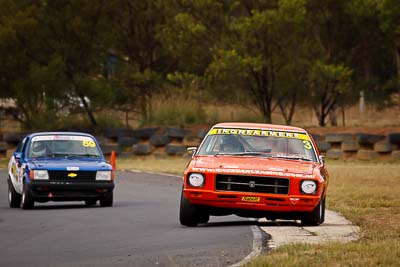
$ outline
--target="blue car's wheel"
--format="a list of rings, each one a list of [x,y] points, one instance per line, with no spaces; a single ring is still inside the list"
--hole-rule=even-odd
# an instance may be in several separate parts
[[[16,192],[14,187],[9,177],[8,180],[8,199],[10,208],[16,208],[20,207],[21,201],[21,195]]]
[[[108,192],[110,193],[107,193],[104,197],[100,199],[100,206],[105,207],[111,207],[113,204],[113,192]]]
[[[34,202],[33,197],[31,193],[27,184],[24,184],[22,196],[22,201],[21,205],[22,209],[28,210],[26,209],[32,209],[34,205]]]

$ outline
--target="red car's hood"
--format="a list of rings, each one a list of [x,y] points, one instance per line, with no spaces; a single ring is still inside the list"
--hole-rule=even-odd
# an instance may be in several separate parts
[[[270,158],[254,157],[224,156],[198,156],[194,158],[193,171],[222,173],[245,174],[276,175],[280,176],[287,174],[301,174],[301,177],[312,176],[314,168],[316,167],[317,163],[313,162],[299,161],[279,159]]]

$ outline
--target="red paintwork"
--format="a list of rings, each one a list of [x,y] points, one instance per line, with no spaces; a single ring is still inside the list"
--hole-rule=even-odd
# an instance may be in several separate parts
[[[318,204],[321,198],[326,194],[329,178],[328,173],[324,165],[319,162],[310,162],[257,157],[226,156],[199,156],[195,155],[189,163],[183,175],[184,189],[184,193],[191,203],[206,206],[233,209],[241,209],[254,210],[278,213],[283,212],[311,212]],[[290,190],[288,195],[246,192],[218,191],[215,190],[215,176],[219,173],[226,174],[226,169],[233,170],[252,170],[254,174],[243,174],[254,176],[266,176],[265,174],[257,174],[253,171],[271,171],[267,176],[271,177],[282,177],[283,173],[285,178],[290,178]],[[309,134],[303,129],[295,127],[266,124],[244,123],[221,123],[214,126],[215,127],[260,129],[298,132]],[[191,187],[187,181],[188,174],[194,172],[199,172],[205,174],[205,183],[203,188]],[[318,189],[314,195],[308,195],[300,192],[300,182],[305,179],[317,181]],[[260,197],[260,202],[256,203],[242,201],[242,196],[251,196]],[[309,136],[319,157],[319,152],[315,143],[311,135]],[[236,196],[233,198],[222,198],[217,196]]]

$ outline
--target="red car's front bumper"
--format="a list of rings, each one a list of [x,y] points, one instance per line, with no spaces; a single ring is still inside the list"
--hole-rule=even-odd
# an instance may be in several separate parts
[[[282,213],[290,212],[311,212],[318,204],[321,198],[319,195],[280,195],[256,193],[234,192],[229,192],[215,191],[200,189],[185,188],[184,193],[187,199],[193,204],[212,207],[230,209],[234,210],[236,209],[253,210]]]

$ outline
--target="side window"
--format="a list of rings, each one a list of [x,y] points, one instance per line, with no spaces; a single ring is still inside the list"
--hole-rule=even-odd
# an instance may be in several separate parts
[[[25,139],[23,143],[22,150],[21,151],[23,155],[24,155],[27,149],[28,144],[29,142],[29,138],[28,137],[26,138]]]
[[[22,152],[28,138],[26,136],[19,144],[16,150],[16,152]]]

